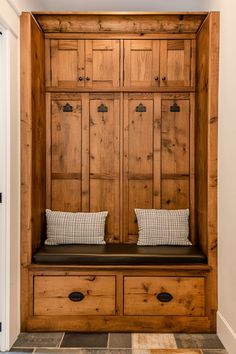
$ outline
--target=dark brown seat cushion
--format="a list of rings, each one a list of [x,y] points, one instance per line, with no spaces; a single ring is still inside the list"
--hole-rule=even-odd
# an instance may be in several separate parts
[[[36,252],[33,258],[34,262],[38,264],[59,264],[67,265],[71,264],[78,265],[143,265],[153,264],[200,263],[206,263],[206,258],[202,252],[197,247],[191,246],[141,246],[126,244],[108,244],[106,245],[68,245],[48,246],[44,246]]]

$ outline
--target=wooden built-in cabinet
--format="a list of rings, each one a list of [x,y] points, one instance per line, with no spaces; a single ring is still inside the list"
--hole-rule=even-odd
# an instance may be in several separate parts
[[[50,58],[50,75],[49,86],[65,88],[83,88],[102,88],[104,87],[109,88],[118,87],[120,83],[120,40],[51,40],[48,49]]]
[[[195,71],[194,73],[195,44],[195,40],[117,40],[113,39],[109,40],[70,40],[62,39],[56,40],[48,40],[46,50],[46,54],[50,61],[47,65],[49,71],[47,74],[47,85],[51,87],[68,88],[109,89],[121,87],[133,88],[181,87],[190,87],[194,85]]]
[[[122,331],[163,332],[215,332],[217,304],[217,119],[219,28],[219,13],[205,13],[23,13],[21,17],[21,140],[22,147],[21,180],[21,245],[21,317],[22,331]],[[45,208],[62,211],[108,211],[104,239],[109,243],[136,243],[139,234],[134,208],[190,209],[190,238],[193,245],[199,246],[207,258],[206,264],[112,265],[49,265],[32,263],[33,254],[42,245],[45,238]]]
[[[191,40],[124,40],[124,86],[127,87],[188,87],[193,86],[194,80],[194,70],[193,61],[195,41]]]

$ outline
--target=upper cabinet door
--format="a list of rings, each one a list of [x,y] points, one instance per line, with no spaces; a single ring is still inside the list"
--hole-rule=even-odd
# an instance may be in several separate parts
[[[59,87],[66,88],[84,87],[84,40],[51,40],[51,87]]]
[[[142,87],[159,86],[159,40],[124,40],[124,87]]]
[[[114,88],[119,86],[120,82],[120,40],[85,40],[86,64],[85,87],[90,88]]]
[[[160,74],[161,72],[160,85],[163,87],[182,87],[191,86],[191,40],[160,40]]]

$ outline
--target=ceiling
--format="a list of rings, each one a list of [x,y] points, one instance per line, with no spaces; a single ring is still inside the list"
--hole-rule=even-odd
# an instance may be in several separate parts
[[[7,0],[16,6],[21,11],[52,11],[56,12],[63,11],[209,11],[209,0],[139,0],[71,0]]]

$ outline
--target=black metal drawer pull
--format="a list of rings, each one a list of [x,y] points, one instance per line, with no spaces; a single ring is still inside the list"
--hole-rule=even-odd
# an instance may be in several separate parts
[[[68,297],[70,300],[75,302],[82,301],[84,298],[85,297],[83,293],[79,292],[74,292],[70,293]]]
[[[170,293],[164,292],[157,294],[156,297],[160,302],[170,302],[173,298],[173,297]]]
[[[73,108],[69,103],[65,103],[67,104],[63,106],[63,112],[73,112]]]

